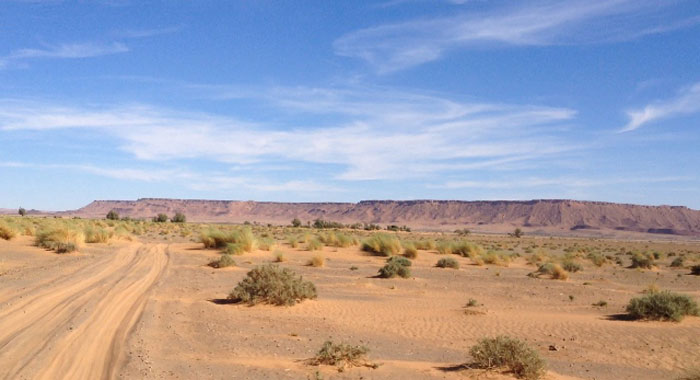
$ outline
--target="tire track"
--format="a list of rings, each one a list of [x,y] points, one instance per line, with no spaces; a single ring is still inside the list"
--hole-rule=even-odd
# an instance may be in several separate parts
[[[89,266],[95,270],[79,270],[73,273],[73,277],[62,280],[48,287],[37,287],[31,292],[4,309],[0,310],[0,378],[9,379],[22,378],[61,379],[103,379],[112,377],[121,358],[121,350],[130,330],[138,320],[148,297],[148,291],[164,272],[169,260],[165,245],[146,245],[134,244],[115,252],[109,261],[100,268]]]

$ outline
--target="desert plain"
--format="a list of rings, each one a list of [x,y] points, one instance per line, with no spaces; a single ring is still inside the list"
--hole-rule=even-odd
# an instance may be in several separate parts
[[[14,230],[11,240],[0,239],[0,379],[511,379],[517,376],[505,368],[484,369],[471,365],[470,348],[484,338],[506,335],[528,343],[546,363],[545,379],[678,379],[700,367],[700,317],[688,316],[679,321],[632,320],[625,312],[629,300],[647,293],[667,290],[700,299],[700,276],[690,274],[692,266],[700,264],[700,242],[687,239],[667,241],[654,237],[633,240],[498,234],[298,228],[268,225],[243,226],[185,223],[5,217],[3,223]],[[315,285],[318,297],[287,306],[236,303],[227,296],[252,268],[271,263],[290,269]],[[362,249],[363,242],[378,234],[399,240],[402,245],[399,255],[416,242],[430,242],[411,259],[410,277],[382,278],[376,275],[388,258]],[[231,255],[236,265],[218,269],[208,264],[222,257],[221,249],[206,249],[200,240],[209,230],[230,231],[249,229],[258,243],[249,251]],[[366,366],[311,365],[309,361],[326,341],[367,347]],[[75,251],[63,253],[37,246],[38,236],[47,228],[77,229],[85,235]],[[531,275],[544,262],[577,264],[562,279]],[[458,255],[439,248],[446,242],[467,242],[478,249],[475,254]],[[631,257],[642,252],[654,258],[650,268],[632,268]],[[435,264],[446,256],[454,259],[460,268],[439,268]],[[341,235],[350,241],[343,244],[332,244]]]

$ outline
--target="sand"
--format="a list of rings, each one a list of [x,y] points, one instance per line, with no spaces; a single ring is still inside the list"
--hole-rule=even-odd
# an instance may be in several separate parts
[[[224,301],[230,291],[251,267],[273,261],[272,252],[257,251],[236,257],[237,267],[214,269],[205,265],[220,254],[201,249],[201,243],[148,240],[89,245],[78,253],[60,255],[32,246],[31,238],[21,237],[8,242],[0,240],[0,379],[317,379],[512,379],[511,374],[466,368],[469,347],[482,338],[505,334],[527,341],[549,363],[546,379],[671,379],[700,363],[700,317],[688,317],[679,323],[624,320],[620,317],[628,300],[651,284],[700,298],[700,277],[687,275],[688,270],[663,267],[648,272],[611,265],[597,268],[588,263],[567,281],[531,278],[526,275],[534,269],[519,258],[508,267],[471,265],[469,259],[452,255],[462,264],[459,270],[435,268],[439,254],[420,250],[411,279],[381,279],[374,277],[385,259],[364,254],[357,248],[323,248],[326,265],[318,269],[304,265],[316,253],[280,245],[288,260],[282,263],[316,284],[319,298],[288,307],[235,305]],[[370,359],[378,368],[356,367],[340,372],[333,366],[309,366],[305,362],[328,340],[368,346]],[[480,306],[465,308],[470,298],[476,299]],[[600,299],[608,302],[605,308],[591,306]]]

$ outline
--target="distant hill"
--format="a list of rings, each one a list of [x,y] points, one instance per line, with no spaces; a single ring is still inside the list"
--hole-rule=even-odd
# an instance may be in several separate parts
[[[164,213],[172,216],[176,211],[185,213],[189,221],[241,223],[245,221],[265,223],[288,224],[294,217],[306,222],[320,218],[326,220],[347,223],[362,222],[366,223],[407,225],[417,229],[446,230],[466,227],[478,231],[505,232],[519,226],[526,231],[587,233],[620,231],[691,236],[700,236],[700,211],[681,206],[652,206],[569,200],[495,201],[458,201],[436,200],[384,201],[362,201],[358,203],[294,203],[239,201],[162,199],[147,198],[134,201],[95,201],[80,209],[59,213],[60,215],[90,218],[102,218],[113,208],[122,216],[137,218],[149,218],[159,213]]]

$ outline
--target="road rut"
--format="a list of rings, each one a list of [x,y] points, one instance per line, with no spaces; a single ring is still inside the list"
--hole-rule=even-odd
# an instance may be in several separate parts
[[[169,260],[166,245],[145,245],[135,243],[117,250],[107,257],[103,257],[70,274],[2,298],[0,306],[0,379],[32,378],[43,379],[108,379],[113,378],[122,358],[122,349],[130,331],[140,317],[150,289],[164,272]]]

